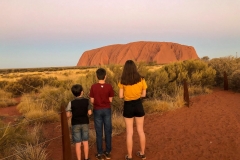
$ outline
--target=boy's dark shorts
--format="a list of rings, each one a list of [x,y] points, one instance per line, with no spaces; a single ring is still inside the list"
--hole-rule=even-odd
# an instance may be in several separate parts
[[[124,101],[124,105],[123,116],[126,118],[141,117],[143,117],[145,114],[142,103],[141,99],[139,98],[140,99],[129,101]]]
[[[84,141],[88,141],[89,137],[89,125],[87,124],[80,124],[78,125],[73,125],[72,128],[72,135],[73,143],[78,143]]]

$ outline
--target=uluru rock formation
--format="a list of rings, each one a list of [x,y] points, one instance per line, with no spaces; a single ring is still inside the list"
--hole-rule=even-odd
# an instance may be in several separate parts
[[[87,51],[84,52],[78,61],[77,66],[93,66],[113,64],[123,64],[129,59],[133,60],[137,62],[154,62],[158,64],[164,64],[178,61],[182,61],[192,59],[199,59],[194,47],[179,44],[170,42],[151,42],[141,41],[139,42],[134,42],[126,44],[118,44],[106,46],[99,48]]]

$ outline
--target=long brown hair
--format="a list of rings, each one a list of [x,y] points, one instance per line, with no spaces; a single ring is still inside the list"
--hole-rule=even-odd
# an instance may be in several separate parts
[[[141,77],[142,78],[140,74],[138,73],[137,68],[135,64],[132,60],[127,60],[125,63],[122,74],[120,83],[124,85],[132,85],[137,83],[141,81]]]

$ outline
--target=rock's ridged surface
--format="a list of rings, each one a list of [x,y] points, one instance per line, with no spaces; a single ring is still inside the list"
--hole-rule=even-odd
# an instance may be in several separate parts
[[[111,45],[91,50],[84,52],[78,61],[77,66],[94,66],[112,64],[124,64],[126,60],[132,59],[136,62],[155,62],[158,64],[164,64],[173,62],[186,60],[193,59],[199,59],[199,58],[195,50],[192,46],[188,46],[175,43],[167,42],[146,42],[142,41],[140,42],[136,42],[125,44],[121,44]]]

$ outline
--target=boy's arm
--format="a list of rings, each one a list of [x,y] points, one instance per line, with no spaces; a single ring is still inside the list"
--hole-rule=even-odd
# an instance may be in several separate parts
[[[92,108],[93,108],[91,103],[89,101],[88,110],[88,115],[90,116],[92,113]]]
[[[89,116],[92,115],[92,110],[88,110],[88,114]]]
[[[67,110],[66,115],[68,119],[72,117],[72,114],[69,110],[68,112]]]
[[[111,85],[110,84],[111,88],[111,89],[109,93],[109,98],[110,104],[112,102],[114,95],[114,91]]]
[[[94,103],[94,98],[90,97],[90,101],[93,105]]]
[[[71,117],[72,117],[71,108],[71,102],[69,102],[66,108],[66,115],[68,119]]]
[[[109,97],[109,101],[112,102],[113,97]]]

